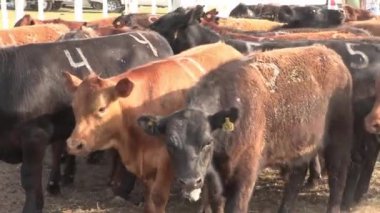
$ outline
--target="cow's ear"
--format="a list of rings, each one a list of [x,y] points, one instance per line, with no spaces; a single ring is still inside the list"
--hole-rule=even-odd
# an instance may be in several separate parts
[[[132,91],[134,86],[133,82],[132,82],[127,78],[123,78],[125,79],[121,79],[116,85],[115,88],[116,93],[118,97],[128,97]]]
[[[146,115],[148,116],[143,116],[139,117],[137,121],[139,126],[144,130],[147,134],[156,136],[157,135],[164,134],[166,129],[166,123],[164,119],[163,119],[159,116],[152,116]]]
[[[279,12],[282,12],[288,15],[292,15],[293,13],[292,8],[291,7],[287,5],[284,5],[280,7]]]
[[[239,115],[238,109],[234,107],[231,108],[227,110],[224,110],[220,111],[208,117],[209,125],[210,123],[211,130],[222,129],[227,132],[230,132],[234,130],[235,126],[235,122],[237,121]]]
[[[82,80],[66,71],[62,73],[64,74],[63,75],[65,79],[65,82],[66,86],[71,92],[75,92],[79,85],[81,84]]]

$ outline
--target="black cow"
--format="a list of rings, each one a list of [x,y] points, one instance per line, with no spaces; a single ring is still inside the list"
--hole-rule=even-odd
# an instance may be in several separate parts
[[[344,22],[345,17],[343,11],[339,10],[330,10],[322,7],[316,6],[302,6],[304,7],[296,6],[289,6],[285,5],[280,7],[278,14],[278,21],[287,24],[281,28],[299,28],[306,27],[321,28],[334,27],[340,25]]]
[[[199,45],[217,42],[221,40],[235,48],[242,53],[246,53],[250,51],[250,46],[253,42],[246,42],[242,40],[222,36],[216,32],[200,24],[198,20],[203,12],[203,7],[197,6],[189,11],[173,12],[169,13],[163,16],[150,26],[151,29],[159,33],[165,37],[173,48],[174,53],[178,53],[182,51]],[[369,35],[365,32],[356,28],[341,28],[343,29],[336,28],[336,30],[342,30],[359,35]],[[250,35],[257,36],[262,36],[264,32],[250,32]]]
[[[42,162],[46,146],[53,143],[57,153],[61,153],[65,146],[66,139],[70,135],[75,123],[71,108],[71,96],[66,90],[61,76],[63,72],[68,71],[81,78],[89,74],[89,70],[100,73],[104,77],[115,75],[136,66],[172,55],[172,51],[167,41],[155,32],[147,32],[138,31],[111,36],[82,40],[66,41],[54,43],[34,44],[2,49],[0,62],[1,66],[0,77],[1,93],[0,114],[1,126],[0,124],[1,148],[0,159],[10,163],[22,163],[21,170],[21,182],[26,194],[26,199],[23,212],[42,212],[43,204],[43,195],[41,183],[42,169]],[[59,166],[51,173],[49,188],[59,187]],[[57,155],[56,163],[60,161],[60,155]],[[131,186],[135,176],[131,176]]]
[[[179,53],[189,48],[204,44],[213,43],[217,42],[221,40],[225,40],[229,44],[233,46],[238,50],[242,52],[247,52],[247,48],[244,42],[234,39],[223,38],[217,33],[201,25],[200,25],[199,21],[203,13],[203,6],[196,6],[196,7],[187,11],[183,10],[171,12],[165,15],[160,17],[157,21],[150,25],[150,29],[155,31],[159,33],[166,38],[173,49],[175,54]]]
[[[285,192],[279,212],[291,212],[299,189],[306,174],[308,160],[315,155],[317,150],[323,148],[329,177],[330,198],[328,204],[328,212],[340,212],[340,204],[350,155],[352,127],[352,83],[350,74],[339,56],[334,51],[320,45],[315,47],[292,48],[252,54],[247,57],[223,65],[203,77],[188,93],[186,108],[166,116],[143,116],[138,119],[139,125],[150,135],[164,135],[169,154],[172,160],[176,176],[186,197],[197,199],[201,188],[207,180],[206,187],[211,190],[210,201],[216,203],[213,210],[223,208],[223,198],[225,198],[224,212],[248,212],[248,205],[259,171],[266,166],[276,166],[289,165],[293,170],[288,181],[285,185]]]
[[[368,190],[371,177],[377,158],[380,148],[380,144],[377,139],[376,135],[368,133],[364,128],[364,118],[371,110],[375,100],[375,81],[378,71],[378,66],[380,62],[380,39],[357,39],[344,41],[340,40],[322,41],[297,41],[289,42],[275,41],[271,42],[255,43],[251,46],[251,50],[255,51],[263,51],[281,48],[305,46],[316,44],[322,44],[336,51],[342,58],[344,62],[349,69],[353,77],[354,101],[354,145],[352,151],[352,160],[347,180],[343,202],[343,207],[347,209],[348,207],[352,206],[353,202],[359,202],[362,197]]]
[[[232,9],[229,15],[230,17],[243,18],[252,18],[256,17],[256,15],[252,7],[251,9],[248,5],[241,3],[240,3],[233,9]]]

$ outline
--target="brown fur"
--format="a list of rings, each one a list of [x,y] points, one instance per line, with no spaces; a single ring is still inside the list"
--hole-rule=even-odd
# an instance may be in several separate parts
[[[65,34],[71,30],[66,26],[61,24],[47,24],[45,25],[27,26],[18,28],[14,28],[7,30],[0,30],[0,47],[11,46],[15,46],[32,43],[41,43],[55,41],[60,37]]]
[[[112,26],[112,22],[114,21],[115,17],[105,18],[93,21],[87,22],[68,21],[59,18],[57,19],[42,20],[34,19],[28,14],[25,15],[19,20],[15,23],[14,27],[27,26],[32,25],[53,24],[63,24],[70,28],[72,30],[77,30],[81,28],[82,26],[95,27],[103,27]]]
[[[354,27],[359,28],[366,30],[372,34],[374,36],[380,36],[380,20],[374,19],[370,19],[372,20],[360,21],[354,21],[346,23],[346,25]]]
[[[295,33],[282,35],[268,36],[265,37],[260,40],[300,40],[304,39],[311,40],[340,39],[357,38],[365,38],[369,36],[359,36],[353,33],[348,32],[332,31],[327,31],[323,32],[303,33]]]
[[[372,134],[380,134],[380,75],[378,75],[378,76],[375,83],[375,89],[376,99],[371,111],[365,118],[364,123],[365,123],[365,127],[368,132]]]
[[[259,19],[255,19],[235,18],[227,18],[223,19],[219,19],[219,25],[223,27],[228,27],[236,29],[243,31],[269,31],[277,28],[283,25],[282,23]]]
[[[362,9],[354,8],[352,6],[348,5],[344,5],[343,8],[343,9],[345,13],[345,22],[358,21],[368,20],[374,18],[375,16],[370,11]]]
[[[115,28],[130,27],[136,29],[148,29],[151,24],[160,18],[161,15],[155,15],[144,13],[138,14],[129,14],[129,18],[128,23],[122,20],[125,15],[122,15],[114,19],[113,25]],[[121,19],[121,21],[118,20]]]
[[[351,133],[351,113],[350,104],[339,107],[340,99],[350,103],[351,91],[352,86],[350,73],[342,61],[341,57],[328,48],[319,45],[314,47],[291,48],[250,55],[251,61],[244,64],[244,70],[231,80],[235,86],[233,94],[241,100],[245,111],[236,127],[236,130],[226,144],[227,160],[218,163],[217,167],[221,168],[223,182],[232,187],[225,189],[225,193],[238,193],[234,212],[247,212],[248,204],[261,166],[291,165],[296,166],[314,156],[322,146],[326,118],[330,119],[327,108],[332,107],[334,116],[340,113],[336,110],[342,110],[339,117],[343,119],[336,122],[342,122],[338,128],[347,128]],[[334,145],[337,149],[329,155],[329,160],[337,160],[346,166],[348,162],[350,145],[347,141],[335,138]],[[343,193],[346,172],[333,167],[330,179],[334,186],[330,185],[330,192]],[[339,197],[330,199],[328,212],[339,212],[340,201]],[[221,133],[219,140],[225,142],[226,135]],[[273,82],[274,69],[280,71]],[[236,65],[232,64],[228,69],[233,70]],[[220,100],[221,103],[228,102],[233,100]],[[195,101],[193,106],[201,104]],[[298,182],[298,186],[303,184]]]
[[[168,199],[172,174],[169,157],[163,142],[156,138],[146,135],[137,125],[137,118],[144,113],[154,113],[167,114],[177,110],[184,105],[186,90],[193,85],[202,75],[201,70],[188,61],[181,62],[177,60],[184,58],[190,58],[198,62],[206,72],[213,70],[219,65],[233,59],[240,58],[241,54],[231,47],[222,43],[216,43],[207,45],[199,46],[167,59],[147,64],[120,75],[107,79],[100,79],[96,77],[91,77],[85,80],[78,86],[80,80],[68,80],[71,89],[76,89],[74,97],[73,106],[78,123],[68,142],[68,147],[71,152],[78,154],[73,145],[75,140],[83,140],[84,150],[90,151],[112,147],[117,149],[125,166],[139,178],[143,180],[147,190],[145,208],[145,212],[164,212],[166,204]],[[127,78],[134,83],[133,90],[127,98],[115,98],[115,85],[122,80]],[[105,103],[107,106],[107,113],[101,120],[95,113],[95,120],[93,113]]]

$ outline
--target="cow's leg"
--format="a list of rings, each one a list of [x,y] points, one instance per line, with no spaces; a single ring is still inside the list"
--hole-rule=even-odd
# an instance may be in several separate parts
[[[369,147],[367,150],[366,155],[365,161],[361,170],[360,176],[354,196],[354,200],[355,202],[359,202],[364,194],[368,191],[371,178],[377,159],[380,147],[380,145],[377,140],[372,140],[374,141],[366,141],[366,142]]]
[[[255,157],[250,153],[244,153],[242,157],[243,161],[240,161],[239,165],[236,169],[235,175],[231,179],[224,189],[225,189],[224,194],[226,198],[225,209],[225,213],[244,212],[248,212],[248,205],[251,197],[253,193],[254,188],[258,175],[259,167],[260,169],[259,157]]]
[[[93,152],[88,156],[87,161],[88,164],[96,164],[100,162],[104,157],[104,151],[96,151],[94,152]]]
[[[351,155],[352,139],[352,125],[350,113],[345,116],[338,116],[341,118],[339,120],[335,120],[336,122],[332,123],[329,130],[329,136],[327,145],[325,149],[325,162],[327,170],[328,176],[328,181],[330,193],[327,212],[339,213],[343,195],[344,188],[346,183],[346,178]]]
[[[321,171],[321,167],[319,159],[319,155],[318,154],[310,161],[309,168],[309,176],[306,185],[307,188],[312,188],[316,186],[321,179],[322,178]]]
[[[21,134],[21,139],[23,155],[23,162],[21,168],[21,180],[22,186],[25,191],[26,195],[25,203],[23,211],[25,213],[31,213],[42,212],[43,205],[44,203],[43,199],[42,182],[42,173],[43,161],[45,150],[49,142],[51,132],[47,129],[38,127],[38,126],[29,125],[22,129]]]
[[[202,188],[208,188],[206,189],[207,197],[207,201],[209,204],[213,213],[222,213],[224,212],[224,208],[225,200],[223,196],[223,184],[221,179],[219,175],[212,165],[210,167],[207,173],[205,185],[206,186]]]
[[[305,178],[309,166],[306,162],[304,165],[298,167],[294,167],[291,171],[289,175],[289,178],[285,186],[283,198],[278,212],[281,213],[285,213],[292,212],[296,198],[299,192],[303,185]]]
[[[64,185],[68,185],[73,183],[74,181],[75,174],[76,170],[76,159],[74,155],[67,154],[65,164],[65,166],[62,178],[62,184]]]
[[[360,174],[362,170],[362,164],[360,160],[354,160],[357,158],[353,157],[351,162],[348,168],[347,178],[346,182],[341,206],[343,210],[348,210],[351,206],[353,204],[355,192],[356,192],[357,186],[360,176]]]
[[[113,151],[112,153],[113,155],[113,163],[112,161],[113,166],[111,167],[113,167],[111,175],[111,179],[110,183],[112,190],[116,196],[119,196],[125,199],[128,199],[128,196],[133,189],[135,184],[136,178],[136,176],[128,171],[122,163],[118,153]],[[139,202],[141,201],[136,201]]]
[[[157,174],[154,181],[152,181],[148,186],[147,185],[148,189],[145,199],[145,207],[144,212],[147,213],[165,213],[165,208],[169,198],[170,191],[170,187],[172,180],[171,173],[172,172],[167,169],[161,168],[159,172]]]
[[[359,180],[363,169],[363,165],[365,161],[365,153],[367,149],[366,143],[369,138],[366,137],[366,133],[363,132],[364,129],[360,126],[355,126],[355,135],[353,147],[351,154],[351,162],[348,168],[348,171],[346,183],[343,196],[342,204],[341,206],[343,210],[347,210],[353,205],[354,201],[354,197],[357,190]]]
[[[64,141],[56,141],[51,145],[52,153],[52,167],[48,183],[47,190],[50,194],[55,195],[56,195],[60,193],[60,189],[61,169],[61,162],[62,156],[65,151],[65,145]]]

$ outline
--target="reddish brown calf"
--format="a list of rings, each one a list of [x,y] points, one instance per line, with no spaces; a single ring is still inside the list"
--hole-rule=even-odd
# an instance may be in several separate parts
[[[165,145],[160,139],[152,137],[146,134],[138,127],[137,118],[145,113],[153,113],[168,114],[178,109],[184,105],[186,91],[203,75],[224,63],[243,56],[233,48],[222,43],[215,43],[207,45],[199,46],[167,59],[151,63],[132,70],[120,75],[107,79],[102,79],[97,76],[92,76],[82,81],[70,74],[66,75],[68,87],[74,92],[73,107],[76,120],[76,126],[67,142],[68,151],[72,154],[79,155],[115,147],[121,157],[123,164],[143,182],[146,188],[145,201],[145,212],[164,212],[169,194],[172,177],[172,170],[168,154]]]

